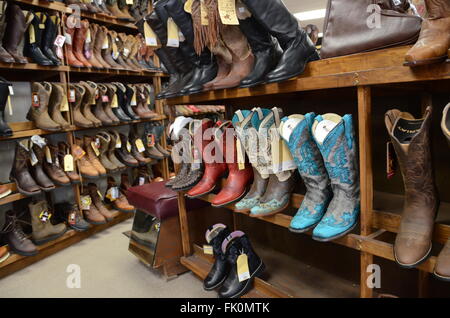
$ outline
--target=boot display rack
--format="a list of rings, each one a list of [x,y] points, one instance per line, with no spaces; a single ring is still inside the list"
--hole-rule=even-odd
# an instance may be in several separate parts
[[[204,92],[192,95],[166,99],[170,106],[185,104],[200,104],[205,103],[227,105],[227,116],[230,120],[234,112],[242,106],[258,105],[283,107],[283,101],[295,99],[301,103],[301,97],[307,95],[319,99],[338,89],[346,89],[350,97],[357,106],[355,120],[358,127],[361,199],[360,234],[349,234],[331,242],[359,251],[360,257],[360,296],[366,298],[374,297],[374,290],[368,287],[366,281],[373,272],[367,272],[368,266],[374,263],[374,256],[394,261],[393,244],[384,237],[392,233],[397,233],[400,225],[401,215],[389,210],[375,210],[374,203],[373,142],[372,136],[374,119],[372,115],[373,109],[374,90],[385,87],[421,94],[421,105],[423,109],[432,103],[431,92],[442,92],[448,94],[450,85],[450,60],[445,63],[425,66],[414,69],[403,66],[404,57],[409,47],[399,47],[377,51],[316,61],[309,63],[303,75],[286,82],[262,85],[251,88],[236,88]],[[184,193],[178,193],[181,229],[184,256],[180,262],[202,279],[206,277],[213,263],[211,256],[203,254],[202,248],[193,242],[187,213]],[[295,282],[292,277],[297,273],[290,273],[291,277],[280,284],[274,285],[260,278],[255,278],[254,287],[245,297],[292,297],[288,287]],[[417,267],[419,275],[417,288],[419,297],[427,297],[430,273],[433,273],[436,257],[432,256]],[[450,225],[436,221],[432,242],[444,245],[450,235]],[[288,229],[292,216],[281,213],[272,216],[257,218],[263,221]],[[298,209],[304,196],[294,193],[291,198],[291,206]],[[233,212],[234,231],[237,215],[232,204],[226,207]],[[448,205],[450,198],[441,196],[441,208]],[[208,194],[200,199],[211,202],[215,194]],[[298,106],[295,113],[306,113],[309,109]],[[433,116],[440,116],[442,109],[436,108]],[[309,230],[305,235],[312,235]],[[401,204],[402,197],[397,198]]]
[[[5,78],[10,81],[43,81],[51,79],[69,85],[71,76],[78,80],[88,80],[106,82],[122,81],[128,83],[138,83],[144,81],[151,81],[155,90],[155,96],[161,89],[161,77],[167,76],[161,72],[144,71],[140,72],[121,70],[107,70],[70,67],[65,59],[62,66],[42,66],[34,63],[18,64],[0,63],[0,71]],[[94,226],[84,232],[77,232],[73,230],[69,230],[60,238],[37,247],[39,253],[35,256],[27,257],[14,254],[0,264],[0,278],[4,277],[97,233],[134,216],[134,213],[123,213],[116,211],[114,215],[114,219],[106,224]],[[72,107],[65,115],[71,125],[69,129],[54,132],[38,129],[32,121],[8,123],[13,131],[13,135],[9,137],[0,137],[0,141],[4,141],[29,137],[35,135],[64,134],[69,145],[74,144],[75,132],[89,129],[108,128],[126,125],[130,125],[131,130],[136,124],[154,121],[163,121],[167,118],[164,114],[162,101],[156,100],[155,105],[155,112],[159,114],[159,117],[106,126],[89,128],[76,127],[73,123]],[[61,3],[32,0],[14,0],[15,3],[36,7],[43,11],[58,11],[61,19],[64,14],[72,14],[72,9]],[[92,14],[80,13],[83,18],[94,20],[98,23],[122,30],[127,33],[137,33],[137,28],[132,24],[119,21],[113,18],[106,18]],[[18,192],[15,183],[4,184],[14,193],[0,199],[0,206],[28,197]],[[168,180],[169,174],[168,158],[164,158],[157,164],[163,178]],[[72,185],[76,202],[80,205],[80,185]],[[161,143],[163,147],[167,146],[164,132]],[[155,65],[159,67],[159,61],[155,55],[154,60]],[[50,195],[46,194],[47,199],[50,200]],[[59,34],[64,34],[61,29]]]

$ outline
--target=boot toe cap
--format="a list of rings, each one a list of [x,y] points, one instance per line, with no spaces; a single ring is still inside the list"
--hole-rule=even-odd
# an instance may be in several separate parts
[[[419,264],[425,260],[429,255],[431,251],[431,241],[429,244],[425,244],[417,240],[413,240],[404,238],[398,236],[394,245],[394,252],[395,258],[398,264],[404,267],[413,267]]]

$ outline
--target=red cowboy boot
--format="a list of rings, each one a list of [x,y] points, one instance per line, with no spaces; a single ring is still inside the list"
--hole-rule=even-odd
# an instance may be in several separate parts
[[[195,198],[209,193],[215,189],[217,181],[227,172],[227,164],[224,162],[220,163],[215,161],[213,158],[221,156],[216,156],[214,147],[212,147],[214,142],[214,134],[209,133],[205,130],[213,128],[214,124],[211,120],[204,120],[202,123],[202,129],[198,129],[194,137],[194,145],[202,155],[205,169],[202,179],[192,189],[187,192],[187,196],[190,198]]]
[[[240,199],[246,193],[247,187],[253,180],[253,171],[248,162],[244,162],[241,168],[239,167],[236,144],[236,137],[234,133],[231,121],[225,121],[218,129],[217,138],[221,139],[222,153],[229,170],[228,178],[224,186],[211,203],[213,207],[221,207],[232,203]],[[245,152],[242,153],[245,157]]]

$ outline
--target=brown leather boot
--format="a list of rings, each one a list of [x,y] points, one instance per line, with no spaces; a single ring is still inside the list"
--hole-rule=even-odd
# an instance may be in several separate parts
[[[94,122],[91,121],[86,118],[83,114],[81,110],[81,106],[83,98],[85,93],[85,89],[83,86],[74,84],[70,84],[69,89],[72,93],[74,97],[74,101],[72,103],[71,101],[73,112],[73,120],[75,125],[79,127],[89,128],[95,126]]]
[[[106,38],[106,27],[97,25],[94,25],[94,29],[96,28],[95,34],[96,33],[94,45],[93,49],[93,53],[97,61],[105,68],[113,68],[103,59],[102,54],[102,48]]]
[[[128,175],[127,173],[122,173],[121,176],[121,181],[120,188],[126,195],[126,192],[131,186]]]
[[[50,191],[55,189],[55,184],[50,179],[44,171],[43,167],[45,160],[45,155],[44,151],[45,145],[42,144],[40,145],[32,143],[31,151],[33,152],[37,161],[31,165],[30,171],[33,178],[38,186],[44,191]]]
[[[215,82],[213,85],[213,89],[222,89],[235,87],[239,86],[241,80],[248,76],[253,69],[254,63],[254,56],[252,53],[246,38],[240,30],[238,26],[231,26],[227,25],[222,35],[224,41],[232,55],[232,65],[229,74],[224,78]]]
[[[108,183],[107,189],[105,197],[105,202],[112,205],[116,210],[126,213],[135,212],[135,207],[130,204],[129,203],[126,197],[122,191],[119,188],[112,177],[108,177],[107,181]]]
[[[100,151],[99,159],[102,165],[104,166],[108,173],[116,171],[119,168],[109,160],[108,153],[109,147],[111,140],[110,135],[106,133],[102,132],[101,132],[96,135],[96,138],[98,138],[100,142],[99,153]]]
[[[34,122],[38,128],[45,130],[54,131],[58,131],[62,129],[61,125],[52,120],[48,112],[48,108],[49,98],[52,91],[51,85],[43,85],[39,83],[35,82],[32,85],[32,104],[27,115],[27,119]]]
[[[119,118],[117,117],[113,111],[112,107],[112,103],[116,93],[116,89],[114,85],[110,84],[105,84],[106,92],[107,93],[103,96],[104,100],[103,105],[103,109],[106,114],[114,124],[119,124],[120,122]],[[118,101],[116,105],[118,108]]]
[[[146,106],[147,102],[147,98],[145,94],[145,90],[142,86],[138,85],[135,85],[136,93],[137,106],[135,107],[134,108],[134,112],[142,119],[148,119],[155,118],[155,114],[151,112],[150,111]]]
[[[130,16],[128,16],[121,11],[120,11],[118,7],[117,0],[111,0],[113,1],[108,1],[108,3],[106,5],[108,9],[117,19],[121,20],[132,21],[130,18],[132,17]]]
[[[403,267],[412,268],[429,258],[432,246],[432,236],[435,218],[439,203],[433,172],[430,144],[430,131],[432,108],[428,107],[421,119],[414,118],[411,114],[402,112],[396,109],[390,110],[385,114],[385,123],[396,153],[404,181],[405,193],[404,207],[400,227],[394,245],[394,255],[397,263]]]
[[[59,142],[58,145],[58,158],[61,166],[64,166],[64,160],[65,156],[70,154],[74,159],[74,155],[71,153],[71,149],[67,143],[63,142]],[[65,171],[66,174],[69,178],[71,183],[74,184],[80,184],[80,177],[77,171],[75,163],[75,159],[73,162],[73,171]]]
[[[100,140],[95,139],[89,136],[84,135],[86,136],[82,137],[84,138],[84,149],[86,153],[87,157],[87,159],[91,162],[92,166],[96,169],[100,177],[101,176],[106,176],[107,172],[104,166],[103,166],[97,156],[101,154],[100,153],[98,149],[100,145]],[[94,150],[94,147],[96,147],[97,151]]]
[[[116,148],[116,155],[119,160],[124,164],[127,166],[132,167],[138,167],[139,163],[137,159],[131,154],[132,148],[131,142],[128,139],[125,135],[119,133],[120,139],[121,144],[120,142],[121,147],[120,148]]]
[[[97,118],[96,118],[92,112],[91,107],[91,106],[96,104],[95,98],[97,94],[97,85],[94,83],[89,81],[89,82],[82,81],[78,84],[80,85],[85,89],[85,93],[81,104],[81,110],[84,117],[90,121],[94,123],[95,127],[99,127],[102,126],[102,122]]]
[[[70,185],[71,182],[69,178],[66,174],[61,166],[63,163],[59,163],[58,152],[58,147],[47,143],[47,147],[49,148],[50,153],[50,157],[46,157],[46,160],[44,160],[44,170],[49,177],[56,185],[63,186]]]
[[[214,86],[214,84],[222,80],[230,73],[231,68],[231,64],[232,63],[227,62],[225,58],[217,54],[216,58],[218,65],[218,72],[216,76],[212,81],[208,82],[203,85],[204,90],[212,90]],[[230,61],[231,62],[231,58]]]
[[[105,218],[96,207],[90,195],[90,193],[88,187],[85,187],[82,192],[80,200],[81,201],[80,206],[85,219],[88,223],[96,225],[106,224],[107,222]]]
[[[131,129],[129,136],[129,140],[131,144],[131,153],[134,158],[136,158],[141,166],[148,164],[152,162],[152,159],[145,156],[145,152],[146,150],[142,140],[134,134]],[[137,148],[139,144],[140,148]]]
[[[445,61],[447,57],[447,52],[450,47],[450,4],[448,0],[425,0],[425,3],[428,14],[428,18],[423,20],[418,41],[407,53],[405,57],[405,65],[414,66],[436,63]]]
[[[113,124],[113,122],[110,118],[105,112],[103,106],[103,100],[104,96],[107,96],[107,89],[105,85],[99,84],[98,83],[97,88],[98,92],[96,100],[96,104],[94,108],[94,116],[99,119],[102,123],[104,125],[109,126]]]
[[[89,26],[90,41],[88,42],[85,41],[85,46],[84,48],[85,56],[90,64],[94,67],[96,68],[103,69],[104,67],[97,59],[95,54],[94,53],[94,46],[98,28],[97,29],[96,25],[91,23]]]
[[[1,231],[4,235],[5,241],[8,245],[9,250],[19,255],[24,256],[33,256],[38,254],[38,251],[36,247],[22,230],[21,223],[24,222],[20,220],[18,214],[20,214],[17,209],[5,211],[5,224]]]
[[[450,237],[438,256],[434,270],[434,275],[439,279],[443,281],[450,282]]]
[[[113,45],[115,45],[115,43],[113,42],[115,38],[112,38],[110,31],[109,32],[106,28],[105,30],[106,40],[108,44],[107,46],[108,47],[101,50],[102,57],[105,62],[109,64],[111,68],[121,70],[124,68],[119,64],[117,63],[113,57]]]
[[[14,59],[16,63],[24,64],[28,63],[21,50],[19,50],[19,45],[22,41],[24,35],[33,18],[33,13],[30,11],[24,11],[16,4],[12,3],[8,3],[6,10],[6,28],[3,41],[3,46],[7,51]]]
[[[50,220],[52,213],[48,204],[45,200],[29,203],[29,207],[31,218],[31,223],[33,231],[32,236],[33,242],[37,245],[41,245],[48,242],[56,239],[60,237],[65,233],[67,229],[65,224],[61,223],[53,225]]]
[[[25,195],[30,196],[36,195],[41,193],[41,189],[36,183],[29,171],[30,154],[29,149],[29,141],[20,143],[18,141],[16,144],[15,155],[12,168],[10,174],[10,180],[16,183],[16,186],[19,192]],[[26,145],[23,144],[26,143]]]
[[[0,61],[4,63],[14,63],[15,61],[13,57],[3,48],[3,38],[5,33],[6,25],[6,10],[7,2],[3,0],[0,4]]]
[[[121,144],[116,141],[119,140],[120,142],[120,137],[118,133],[115,131],[111,131],[113,132],[109,132],[109,134],[111,141],[109,145],[108,154],[108,158],[118,169],[116,170],[122,170],[126,169],[126,166],[116,157],[115,152],[116,148],[120,148]]]
[[[99,173],[90,161],[84,149],[83,150],[84,143],[83,145],[83,140],[79,138],[75,138],[75,142],[72,146],[71,152],[74,157],[74,159],[77,163],[78,169],[82,177],[88,179],[95,179],[99,177]]]
[[[119,33],[118,35],[120,39],[121,39],[123,43],[123,47],[122,56],[124,63],[128,66],[128,70],[129,69],[137,72],[141,70],[138,68],[132,63],[130,58],[132,50],[133,38],[128,35],[123,33]]]
[[[85,65],[79,60],[78,60],[74,53],[74,49],[73,47],[75,32],[76,19],[73,17],[64,15],[63,18],[63,23],[66,35],[66,39],[64,47],[65,47],[65,54],[67,58],[67,62],[70,66],[77,67],[82,67]]]
[[[62,127],[62,129],[70,129],[70,124],[63,116],[61,112],[61,108],[64,102],[68,103],[67,96],[65,91],[64,84],[51,83],[44,82],[43,85],[51,85],[52,88],[48,106],[51,119]]]
[[[88,183],[89,194],[92,199],[92,202],[100,213],[104,216],[107,221],[110,221],[114,219],[114,217],[111,211],[107,209],[103,202],[103,200],[98,189],[96,184],[92,183]]]
[[[80,28],[76,28],[74,35],[72,46],[72,50],[74,55],[76,59],[82,63],[84,67],[91,67],[93,66],[86,58],[84,54],[84,49],[86,40],[86,36],[89,29],[89,21],[85,19],[80,21]]]
[[[123,36],[118,36],[122,34],[120,33],[119,32],[116,36],[116,42],[118,49],[119,55],[116,60],[117,63],[123,67],[123,69],[128,70],[132,70],[129,65],[125,62],[126,57],[129,53],[128,49],[125,50],[125,44],[123,40],[122,41]]]
[[[122,5],[119,4],[119,9],[122,13],[127,19],[127,20],[131,22],[135,22],[135,20],[131,15],[129,11],[129,5],[126,4],[124,0],[123,2],[125,3]]]

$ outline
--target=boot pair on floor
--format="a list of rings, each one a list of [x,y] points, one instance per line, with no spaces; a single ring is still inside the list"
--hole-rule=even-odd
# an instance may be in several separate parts
[[[14,162],[10,174],[11,181],[15,182],[19,192],[28,196],[33,196],[39,194],[43,191],[47,192],[52,190],[57,186],[64,186],[80,183],[80,178],[73,164],[73,171],[64,171],[65,156],[70,153],[70,147],[64,142],[59,142],[57,146],[50,143],[44,138],[37,136],[33,136],[30,140],[26,139],[16,144]]]
[[[208,229],[205,235],[206,241],[210,246],[215,259],[213,266],[204,281],[204,289],[209,291],[219,288],[218,295],[221,298],[236,298],[240,297],[249,291],[252,287],[252,283],[255,277],[259,277],[263,273],[265,266],[263,262],[255,252],[252,247],[249,239],[246,234],[241,231],[230,232],[226,226],[222,224],[215,224]],[[238,266],[238,258],[247,257],[248,272],[241,272]]]
[[[425,261],[431,255],[433,228],[439,205],[438,194],[433,174],[430,133],[432,114],[432,108],[428,106],[422,118],[417,119],[411,114],[394,109],[387,112],[385,116],[385,123],[399,161],[405,189],[405,200],[400,227],[394,245],[394,255],[398,264],[407,268],[413,268]],[[434,272],[437,278],[450,282],[450,239],[442,250],[437,260]],[[449,105],[445,107],[441,125],[445,136],[450,141],[450,126]]]
[[[51,14],[40,12],[27,11],[23,10],[16,4],[5,1],[1,1],[0,6],[0,61],[7,63],[17,63],[24,64],[28,63],[27,56],[32,62],[46,66],[57,66],[61,64],[61,60],[56,53],[56,48],[54,42],[59,32],[60,20],[57,14]],[[19,45],[25,36],[23,53],[19,48]]]

